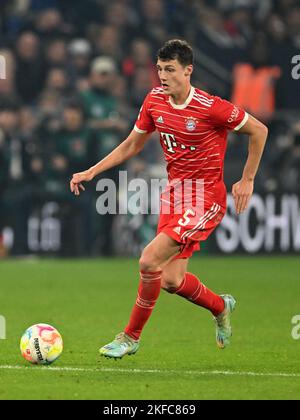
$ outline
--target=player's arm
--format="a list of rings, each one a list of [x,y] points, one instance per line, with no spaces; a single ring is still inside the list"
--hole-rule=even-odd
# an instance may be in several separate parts
[[[74,174],[70,183],[70,187],[71,191],[76,195],[80,195],[80,190],[84,191],[84,186],[83,188],[82,182],[86,182],[90,181],[94,178],[101,173],[114,167],[126,161],[132,157],[138,154],[143,148],[151,133],[140,133],[133,129],[129,136],[117,147],[108,155],[95,165],[85,171],[78,173]]]
[[[248,157],[243,172],[241,180],[234,184],[232,188],[232,193],[235,201],[235,205],[237,214],[242,213],[247,207],[253,192],[254,186],[254,180],[260,163],[268,133],[268,128],[262,123],[252,116],[250,114],[248,120],[238,132],[249,135],[249,140]]]

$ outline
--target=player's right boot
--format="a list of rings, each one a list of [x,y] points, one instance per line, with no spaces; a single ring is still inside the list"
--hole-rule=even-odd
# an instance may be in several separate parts
[[[217,345],[220,349],[224,349],[226,347],[230,344],[230,338],[232,335],[232,331],[230,322],[230,318],[231,314],[234,310],[236,305],[236,300],[230,295],[221,295],[224,301],[225,305],[224,311],[220,314],[214,318],[216,325],[216,341]]]
[[[133,355],[138,351],[139,347],[139,341],[135,341],[124,332],[120,332],[115,338],[112,342],[100,348],[99,351],[100,355],[110,358],[121,358],[125,355]]]

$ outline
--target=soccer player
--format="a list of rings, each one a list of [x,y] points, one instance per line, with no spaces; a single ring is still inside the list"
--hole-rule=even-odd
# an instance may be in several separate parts
[[[127,138],[107,156],[94,166],[83,172],[75,174],[70,182],[71,191],[78,196],[84,189],[83,182],[89,181],[99,174],[127,160],[141,151],[152,133],[157,129],[160,134],[160,142],[165,155],[169,184],[161,199],[161,210],[156,237],[144,249],[139,261],[140,279],[137,298],[128,323],[124,330],[110,343],[100,349],[100,354],[112,358],[120,358],[127,354],[135,354],[139,348],[141,333],[153,310],[162,288],[210,311],[215,321],[217,346],[222,349],[229,344],[231,333],[230,316],[236,305],[235,299],[230,295],[219,295],[208,289],[194,274],[187,271],[188,262],[194,251],[199,249],[199,242],[206,240],[222,219],[226,210],[226,190],[223,180],[223,167],[228,129],[249,135],[249,146],[248,157],[240,180],[232,186],[232,190],[237,214],[242,213],[247,207],[253,191],[254,180],[262,155],[268,131],[266,126],[240,108],[227,101],[191,86],[191,77],[193,70],[193,51],[189,44],[182,40],[170,40],[159,50],[157,58],[157,70],[162,85],[152,90],[146,97],[134,128]],[[188,179],[188,193],[183,194],[184,201],[175,191],[181,182],[184,186]]]

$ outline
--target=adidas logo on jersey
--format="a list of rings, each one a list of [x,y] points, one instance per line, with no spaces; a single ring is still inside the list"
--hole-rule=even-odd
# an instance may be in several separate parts
[[[176,227],[172,230],[179,235],[180,235],[181,231],[181,227],[177,226],[179,227]]]
[[[161,116],[159,116],[156,121],[159,123],[164,123],[163,117]]]

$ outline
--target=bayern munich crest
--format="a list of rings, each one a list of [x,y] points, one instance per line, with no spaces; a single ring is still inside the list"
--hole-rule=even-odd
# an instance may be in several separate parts
[[[186,119],[186,129],[189,131],[194,131],[196,128],[197,121],[196,118],[190,117]]]

